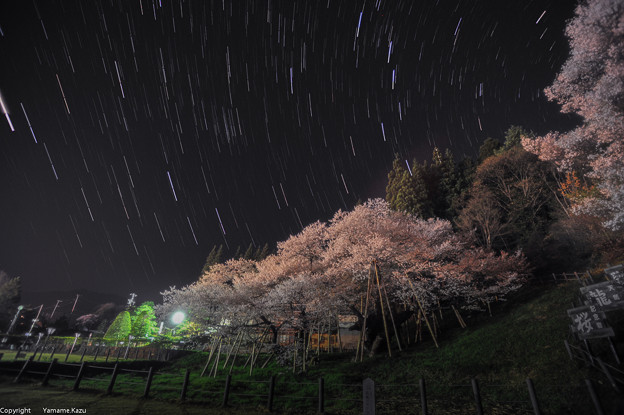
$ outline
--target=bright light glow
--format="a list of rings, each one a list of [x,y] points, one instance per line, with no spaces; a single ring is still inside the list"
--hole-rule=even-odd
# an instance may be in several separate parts
[[[183,322],[185,318],[185,314],[183,312],[179,311],[175,313],[174,313],[172,317],[172,322],[177,325]]]

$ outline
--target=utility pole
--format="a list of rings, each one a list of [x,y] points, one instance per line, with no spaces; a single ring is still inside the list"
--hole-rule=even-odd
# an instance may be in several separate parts
[[[60,302],[62,302],[62,300],[57,300],[56,305],[55,305],[53,310],[50,316],[50,320],[51,320]]]
[[[73,313],[77,302],[79,297],[79,294],[77,294],[75,301],[70,314],[72,314]]]

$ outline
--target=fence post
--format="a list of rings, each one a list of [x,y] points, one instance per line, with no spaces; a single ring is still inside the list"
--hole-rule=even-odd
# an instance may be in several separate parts
[[[225,407],[227,406],[228,399],[229,395],[231,380],[231,375],[228,374],[226,378],[222,406]]]
[[[109,358],[111,349],[112,348],[108,347],[107,350],[105,362],[108,363]]]
[[[112,394],[117,375],[118,375],[119,365],[116,363],[114,367],[113,371],[109,385],[107,389],[107,393],[108,395]]]
[[[96,347],[94,355],[94,359],[92,360],[96,361],[99,353],[99,347],[100,346]]]
[[[69,348],[68,346],[68,348],[65,359],[64,361],[67,362],[70,355],[72,351],[72,348]]]
[[[39,352],[39,356],[37,360],[40,361],[45,350],[45,346],[44,345],[41,349],[40,354]]]
[[[49,360],[54,360],[53,358],[56,350],[56,346],[55,345],[52,349],[52,351],[49,358],[51,359]]]
[[[53,359],[50,363],[48,369],[45,374],[41,384],[42,386],[46,386],[48,383],[49,379],[52,374],[53,366],[57,363],[58,359]]]
[[[428,415],[428,411],[426,393],[426,386],[425,379],[421,377],[419,381],[419,385],[421,402],[422,415]]]
[[[371,378],[366,378],[363,382],[363,415],[375,415],[375,387],[374,382]]]
[[[534,386],[532,380],[529,378],[527,378],[526,381],[531,402],[533,407],[533,411],[535,415],[541,415],[541,413],[538,402]]]
[[[150,367],[149,370],[144,391],[143,398],[147,398],[149,394],[149,392],[151,385],[153,377],[153,367]]]
[[[0,361],[2,359],[3,355],[3,353],[0,353]]]
[[[186,370],[182,387],[181,395],[180,396],[180,400],[183,401],[185,400],[188,386],[189,383],[190,369],[186,369]]]
[[[77,374],[74,385],[73,386],[73,391],[78,390],[80,382],[81,382],[83,375],[84,377],[84,373],[86,366],[86,362],[83,361]]]
[[[604,412],[601,405],[598,397],[591,380],[586,378],[585,381],[586,386],[590,395],[592,401],[596,410],[596,414],[599,415],[604,415]]]
[[[33,361],[36,357],[37,353],[39,349],[38,347],[36,348],[35,349],[35,350],[32,356]]]
[[[269,391],[267,405],[268,411],[271,412],[273,408],[274,393],[275,383],[275,379],[276,381],[275,375],[272,375],[270,379],[269,386]]]
[[[322,414],[324,413],[324,380],[321,376],[319,379],[318,401],[318,412]]]
[[[482,415],[484,414],[481,400],[480,391],[477,379],[473,378],[472,377],[471,382],[473,391],[476,405],[477,413],[478,415]]]
[[[81,355],[80,362],[83,362],[83,360],[87,350],[86,346],[85,346]]]
[[[19,372],[15,379],[14,379],[13,383],[17,383],[25,372],[29,364],[33,359],[31,355],[25,362],[22,368]]]

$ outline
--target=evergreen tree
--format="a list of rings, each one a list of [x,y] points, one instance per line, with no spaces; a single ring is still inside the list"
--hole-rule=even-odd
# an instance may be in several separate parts
[[[527,131],[522,127],[517,125],[512,125],[506,130],[505,135],[505,140],[502,146],[495,150],[494,154],[498,155],[510,150],[515,147],[521,146],[522,137],[534,138],[534,133]]]
[[[251,242],[248,247],[243,256],[243,258],[249,260],[253,260],[254,258],[254,254],[253,245]]]
[[[108,340],[122,340],[127,339],[131,331],[132,323],[130,314],[126,309],[120,313],[118,315],[105,333],[104,338]]]
[[[207,258],[205,264],[202,269],[202,273],[207,273],[210,269],[210,267],[216,264],[221,263],[222,259],[223,249],[223,245],[220,245],[218,249],[216,245],[214,245]]]
[[[259,261],[264,259],[270,255],[270,249],[268,243],[265,243],[256,259],[257,260]]]
[[[154,309],[154,302],[148,301],[143,303],[135,309],[131,316],[131,334],[135,337],[143,338],[148,337],[155,333],[157,330],[157,324]]]
[[[500,141],[493,138],[488,137],[479,148],[478,164],[481,164],[484,160],[493,155],[496,154],[497,150],[501,147]]]
[[[240,245],[238,245],[234,255],[232,258],[235,259],[240,259],[240,258],[242,254],[242,249]]]

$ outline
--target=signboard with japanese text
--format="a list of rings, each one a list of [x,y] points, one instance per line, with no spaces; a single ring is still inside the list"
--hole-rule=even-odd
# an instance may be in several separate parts
[[[567,314],[572,319],[571,329],[582,339],[587,339],[614,336],[614,330],[606,325],[604,312],[598,310],[596,306],[591,305],[589,306],[583,306],[567,310]]]
[[[606,311],[618,309],[624,309],[624,287],[617,282],[613,281],[607,281],[580,288],[580,292],[586,299],[585,304],[595,306],[602,311]]]
[[[624,266],[622,265],[618,265],[613,267],[607,268],[603,272],[608,276],[610,280],[618,282],[622,284],[624,284]]]

